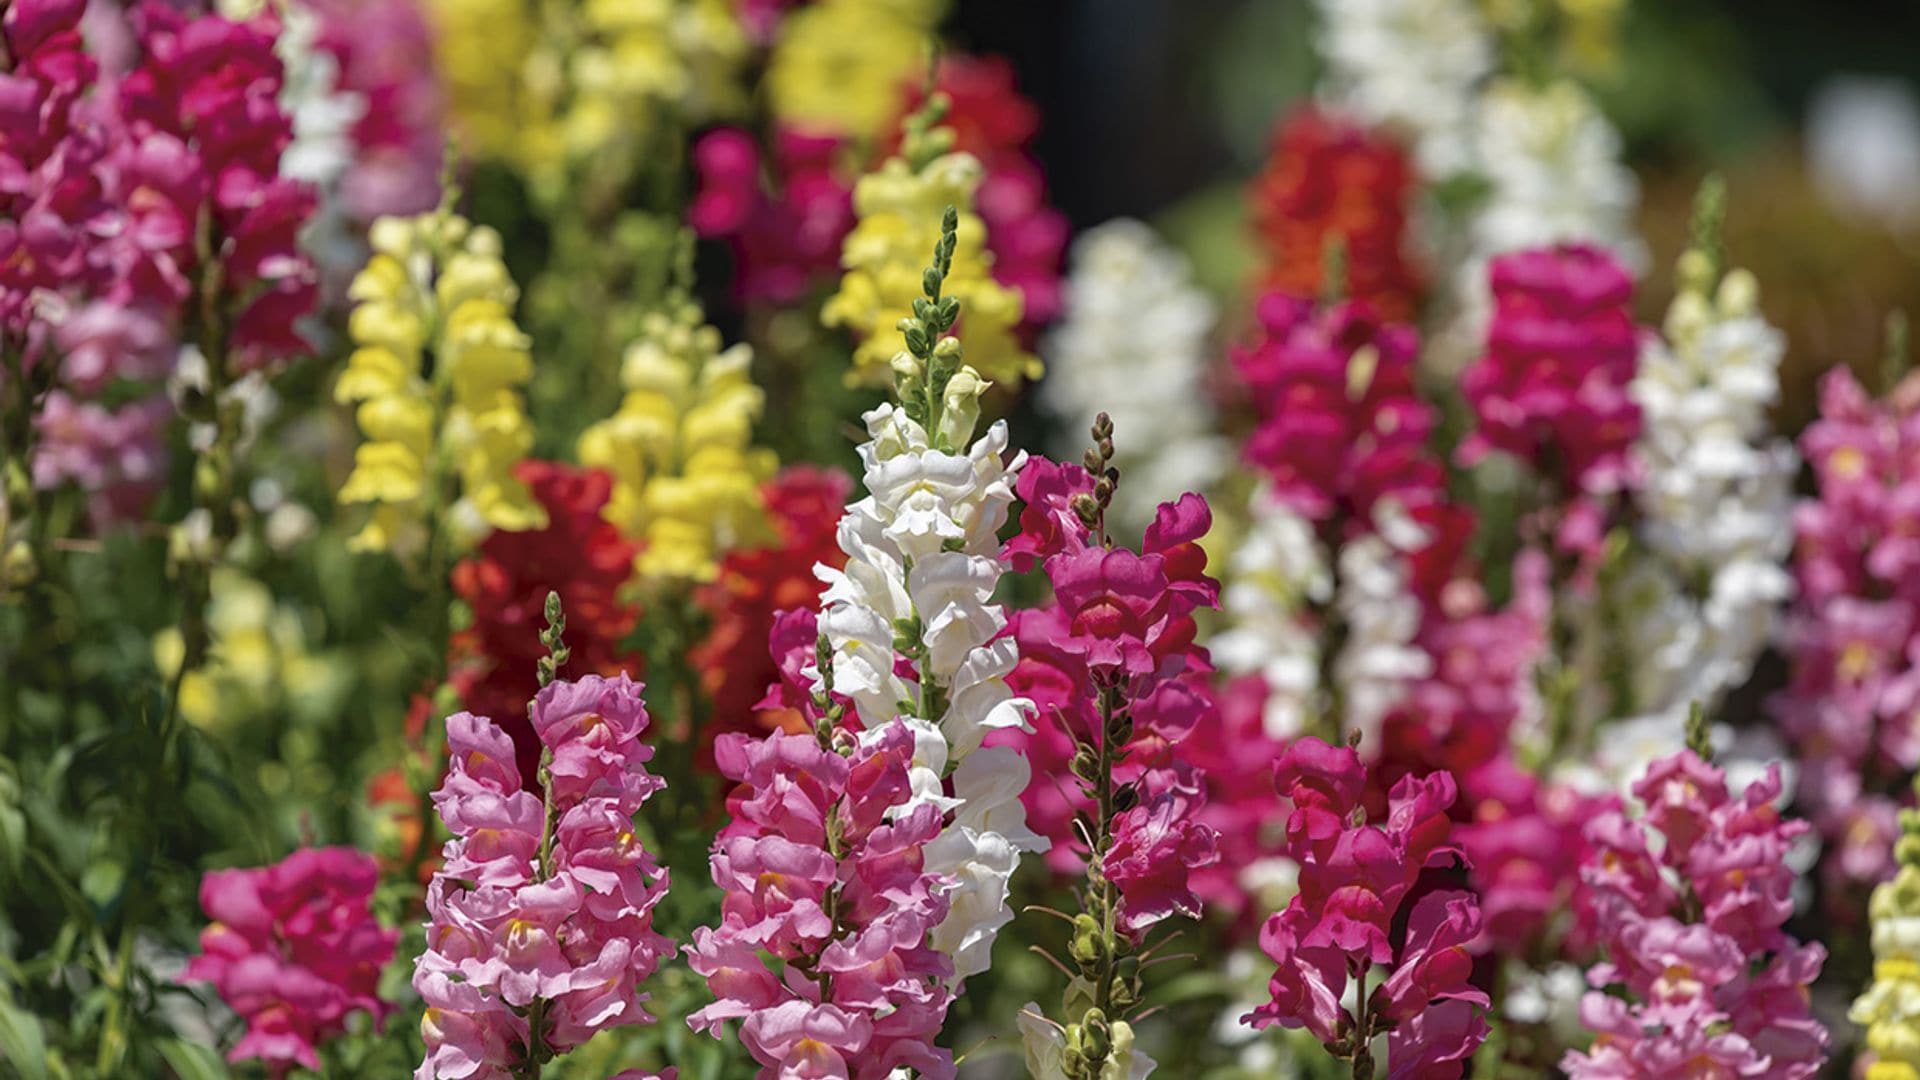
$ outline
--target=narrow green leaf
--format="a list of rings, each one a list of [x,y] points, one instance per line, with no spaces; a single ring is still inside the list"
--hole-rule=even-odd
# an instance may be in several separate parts
[[[46,1047],[39,1020],[4,998],[0,998],[0,1057],[14,1068],[23,1080],[47,1080]]]
[[[180,1080],[228,1080],[230,1073],[224,1061],[211,1048],[177,1039],[165,1039],[157,1044],[162,1057]]]

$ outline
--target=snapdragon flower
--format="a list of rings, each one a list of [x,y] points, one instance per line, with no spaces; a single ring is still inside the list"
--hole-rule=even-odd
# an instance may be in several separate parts
[[[1589,1050],[1568,1052],[1560,1066],[1574,1078],[1614,1077],[1670,1068],[1673,1062],[1699,1060],[1729,1075],[1762,1075],[1790,1080],[1817,1075],[1826,1058],[1827,1032],[1811,1013],[1807,992],[1827,956],[1820,943],[1799,944],[1781,928],[1792,913],[1793,873],[1785,859],[1787,848],[1808,826],[1781,817],[1775,807],[1783,788],[1777,765],[1737,795],[1730,791],[1724,773],[1689,749],[1652,763],[1632,791],[1646,810],[1637,820],[1616,809],[1593,818],[1585,829],[1591,849],[1581,864],[1575,912],[1604,950],[1606,961],[1590,969],[1580,1017],[1597,1034]],[[1690,732],[1690,742],[1700,746],[1706,734],[1703,721]]]
[[[564,13],[518,0],[428,0],[450,117],[475,157],[505,162],[526,178],[537,204],[558,209],[569,192],[575,168],[623,177],[639,164],[670,116],[694,122],[730,113],[744,103],[736,75],[750,44],[728,0],[656,4],[585,4]]]
[[[607,1027],[651,1023],[640,987],[675,946],[653,929],[652,912],[667,890],[667,875],[635,836],[634,815],[665,783],[645,768],[653,749],[640,741],[649,720],[637,685],[625,677],[551,681],[567,658],[559,598],[549,593],[545,641],[552,654],[539,662],[543,685],[529,709],[542,749],[539,793],[523,787],[512,740],[491,720],[463,712],[447,718],[449,769],[433,803],[452,834],[428,891],[427,949],[417,960],[412,984],[428,1005],[420,1025],[427,1051],[416,1080],[506,1080],[580,1045]]]
[[[579,438],[581,463],[607,469],[616,481],[605,515],[625,535],[642,543],[633,566],[642,580],[652,582],[702,582],[714,579],[720,554],[761,537],[767,528],[759,488],[777,466],[772,452],[752,445],[752,427],[764,408],[765,395],[750,376],[751,349],[743,343],[722,349],[719,331],[706,323],[699,305],[683,295],[646,318],[640,338],[629,347],[620,370],[626,393],[614,415],[589,427]]]
[[[1442,179],[1468,170],[1471,164],[1471,135],[1479,85],[1494,68],[1495,39],[1478,5],[1469,0],[1318,0],[1315,6],[1320,17],[1319,49],[1328,64],[1321,92],[1340,109],[1364,121],[1402,132],[1415,150],[1422,174],[1430,179]]]
[[[1651,557],[1637,561],[1625,589],[1639,593],[1625,642],[1634,656],[1633,711],[1640,716],[1665,716],[1677,745],[1681,718],[1693,701],[1710,707],[1746,680],[1771,637],[1779,606],[1792,594],[1793,581],[1783,565],[1792,547],[1791,490],[1800,463],[1789,442],[1772,436],[1767,413],[1779,397],[1784,338],[1758,311],[1758,284],[1745,270],[1722,271],[1704,237],[1682,254],[1677,267],[1680,289],[1666,316],[1663,335],[1645,335],[1631,392],[1641,411],[1644,427],[1631,450],[1641,478],[1633,494],[1638,515],[1635,532]],[[1702,229],[1717,232],[1719,199],[1713,186],[1702,188]]]
[[[915,799],[954,812],[953,822],[928,849],[929,869],[952,877],[951,912],[932,935],[932,946],[953,955],[957,980],[986,970],[997,929],[1013,917],[1007,901],[1010,880],[1022,852],[1044,850],[1046,843],[1027,828],[1019,799],[1030,775],[1024,756],[1008,746],[981,748],[990,731],[1026,726],[1030,704],[1014,696],[1005,680],[1017,661],[1016,643],[1000,635],[1007,618],[991,598],[1002,571],[999,537],[1024,454],[1007,461],[1007,427],[999,420],[974,440],[980,397],[989,385],[948,345],[933,353],[937,333],[922,331],[908,339],[918,351],[897,357],[902,405],[885,404],[865,415],[869,440],[859,448],[868,496],[849,506],[838,530],[845,568],[820,571],[826,586],[818,629],[831,648],[837,692],[849,697],[859,724],[873,731],[901,722],[915,738]],[[955,258],[957,215],[948,209],[936,266],[944,274]],[[956,299],[935,291],[946,308],[926,313],[951,325]]]
[[[357,550],[391,550],[408,557],[423,547],[430,528],[447,530],[460,548],[473,545],[494,528],[514,531],[545,527],[546,514],[513,470],[531,448],[533,436],[520,392],[533,373],[528,340],[512,320],[518,292],[502,259],[500,236],[441,209],[412,218],[382,218],[371,230],[372,256],[348,291],[357,304],[348,325],[356,348],[334,389],[336,400],[356,405],[356,419],[366,440],[356,450],[354,469],[338,494],[342,504],[373,504],[367,523],[348,545]]]
[[[1431,530],[1418,523],[1444,502],[1444,469],[1425,445],[1437,418],[1413,384],[1419,340],[1410,327],[1384,320],[1365,302],[1349,301],[1321,307],[1311,299],[1271,292],[1259,302],[1260,333],[1233,351],[1233,361],[1255,409],[1256,425],[1241,453],[1264,477],[1249,502],[1250,539],[1231,562],[1225,604],[1231,622],[1217,642],[1224,665],[1239,673],[1261,671],[1271,696],[1266,711],[1269,733],[1283,737],[1319,724],[1348,725],[1372,734],[1432,663],[1412,642],[1424,619],[1413,586],[1414,558],[1430,541]]]
[[[1537,88],[1516,80],[1501,80],[1486,91],[1479,105],[1476,138],[1477,165],[1493,188],[1471,226],[1480,265],[1503,254],[1524,249],[1575,243],[1599,245],[1629,264],[1636,262],[1639,246],[1631,225],[1639,193],[1633,174],[1623,163],[1619,136],[1587,92],[1577,84],[1563,79]]]
[[[1893,850],[1899,868],[1891,879],[1875,886],[1868,905],[1874,961],[1872,984],[1852,1003],[1848,1019],[1865,1029],[1865,1046],[1871,1054],[1864,1073],[1867,1080],[1913,1080],[1920,1075],[1920,811],[1904,808],[1900,813],[1900,835]]]
[[[926,946],[929,933],[948,915],[947,879],[927,869],[928,845],[941,830],[940,810],[915,798],[909,776],[915,741],[904,725],[895,724],[863,736],[773,733],[757,738],[734,732],[715,745],[721,773],[742,786],[728,802],[733,818],[717,839],[712,857],[713,880],[726,894],[718,926],[696,928],[688,963],[707,979],[718,1000],[688,1018],[693,1028],[721,1036],[721,1023],[740,1019],[739,1038],[762,1068],[761,1078],[825,1073],[876,1080],[906,1067],[929,1079],[954,1076],[951,1052],[932,1046],[951,1000],[952,957]]]
[[[247,1021],[247,1032],[226,1055],[233,1062],[257,1058],[281,1073],[296,1064],[320,1071],[319,1044],[344,1033],[349,1013],[367,1011],[377,1026],[392,1008],[376,994],[381,969],[391,960],[399,932],[381,928],[369,907],[379,874],[372,857],[350,848],[303,848],[275,865],[260,868],[210,871],[202,878],[199,903],[212,921],[200,934],[201,954],[191,959],[180,976],[183,981],[209,981],[225,1001]]]
[[[1275,764],[1275,782],[1293,803],[1286,825],[1289,852],[1300,865],[1299,894],[1262,929],[1261,947],[1278,965],[1270,982],[1271,999],[1242,1020],[1258,1029],[1276,1024],[1308,1030],[1335,1055],[1353,1061],[1355,1076],[1371,1075],[1374,1040],[1384,1031],[1391,1076],[1462,1076],[1467,1061],[1487,1035],[1487,995],[1467,981],[1473,965],[1466,949],[1482,931],[1482,915],[1473,893],[1452,889],[1412,893],[1421,871],[1460,853],[1449,841],[1448,812],[1458,793],[1452,776],[1444,772],[1401,779],[1390,792],[1385,825],[1370,825],[1356,812],[1367,778],[1356,751],[1306,736],[1293,743]],[[1373,968],[1385,967],[1385,977],[1369,990]],[[1412,901],[1402,930],[1395,932],[1400,910]]]
[[[1056,864],[1083,869],[1087,882],[1068,948],[1070,981],[1058,1023],[1029,1002],[1020,1021],[1029,1067],[1045,1080],[1148,1075],[1155,1063],[1133,1048],[1130,1019],[1144,1004],[1137,952],[1152,927],[1175,915],[1198,919],[1204,906],[1193,875],[1218,861],[1217,835],[1198,815],[1206,800],[1205,777],[1184,760],[1179,747],[1206,720],[1219,721],[1206,679],[1211,669],[1204,650],[1194,643],[1193,612],[1218,604],[1218,584],[1204,574],[1206,556],[1198,543],[1212,522],[1205,500],[1191,493],[1160,507],[1138,553],[1113,543],[1106,517],[1118,485],[1112,419],[1101,413],[1090,427],[1095,443],[1079,468],[1036,459],[1021,476],[1022,532],[1008,547],[1019,565],[1038,562],[1054,589],[1053,607],[1023,613],[1016,639],[1031,625],[1047,640],[1051,671],[1015,670],[1015,688],[1031,685],[1046,727],[1027,740],[1038,758],[1063,759],[1075,789],[1060,807],[1045,802]]]
[[[1800,451],[1814,471],[1816,494],[1794,507],[1796,598],[1784,621],[1782,638],[1792,666],[1791,683],[1772,703],[1800,764],[1796,797],[1827,843],[1839,849],[1825,867],[1837,883],[1883,880],[1893,869],[1890,856],[1897,792],[1920,759],[1920,743],[1910,722],[1920,684],[1911,658],[1920,654],[1920,590],[1915,586],[1920,547],[1911,539],[1920,493],[1914,474],[1920,378],[1908,374],[1880,400],[1874,400],[1846,368],[1836,368],[1820,384],[1820,416],[1799,438]]]
[[[938,126],[950,103],[938,94],[906,122],[909,130],[900,151],[857,182],[854,199],[858,221],[843,243],[841,262],[845,270],[838,291],[822,306],[821,317],[826,326],[846,326],[857,342],[849,382],[872,385],[887,380],[897,348],[897,323],[913,314],[913,304],[921,296],[925,255],[939,240],[942,209],[950,206],[958,212],[953,255],[942,289],[965,306],[966,318],[958,338],[980,378],[1015,385],[1038,377],[1043,369],[1015,335],[1023,314],[1022,295],[992,278],[993,257],[987,249],[985,225],[975,207],[985,171],[974,155],[950,151],[953,135]]]
[[[1249,193],[1254,223],[1266,260],[1261,287],[1301,298],[1322,297],[1337,289],[1397,321],[1411,320],[1421,296],[1422,275],[1409,256],[1409,216],[1416,177],[1407,155],[1390,136],[1321,109],[1303,108],[1290,113],[1275,132],[1268,162]],[[1337,268],[1342,282],[1325,281],[1329,268]]]
[[[848,507],[837,528],[844,567],[820,566],[821,611],[784,613],[773,627],[782,681],[768,700],[791,704],[812,727],[812,734],[724,735],[714,748],[722,773],[744,784],[712,857],[714,880],[727,894],[719,927],[696,930],[693,963],[720,999],[691,1019],[700,1030],[742,1017],[740,1036],[770,1078],[809,1069],[867,1078],[909,1067],[928,1077],[952,1077],[952,1053],[932,1045],[961,981],[987,968],[996,931],[1012,917],[1006,897],[1021,851],[1046,847],[1026,826],[1020,800],[1029,769],[1018,749],[982,746],[990,730],[1025,725],[1029,704],[1014,697],[1005,680],[1017,659],[1016,643],[999,636],[1006,619],[990,598],[1001,572],[999,536],[1022,457],[1007,463],[1005,423],[972,440],[985,381],[962,362],[957,340],[946,335],[960,316],[959,302],[942,291],[958,247],[958,212],[949,206],[904,335],[908,347],[893,359],[898,399],[866,414],[870,439],[859,448],[868,495]],[[782,888],[764,888],[775,871]]]
[[[923,76],[926,51],[944,11],[944,0],[820,0],[783,16],[768,64],[765,87],[773,116],[785,126],[811,136],[878,140],[885,137],[887,125],[899,116],[900,90]],[[931,241],[914,255],[922,259]]]
[[[1462,386],[1477,422],[1458,455],[1468,465],[1497,450],[1529,464],[1552,489],[1550,515],[1557,545],[1591,564],[1600,557],[1601,541],[1619,495],[1629,489],[1635,476],[1628,452],[1641,427],[1640,409],[1628,392],[1637,363],[1637,332],[1630,309],[1633,281],[1619,261],[1598,247],[1575,245],[1519,253],[1496,259],[1489,271],[1495,306],[1482,357],[1462,375]]]

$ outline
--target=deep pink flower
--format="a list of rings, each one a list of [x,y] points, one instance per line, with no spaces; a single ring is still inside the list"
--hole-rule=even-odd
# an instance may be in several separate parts
[[[1189,796],[1169,790],[1120,815],[1114,823],[1114,844],[1103,860],[1103,873],[1119,889],[1121,900],[1115,922],[1124,933],[1137,937],[1153,924],[1175,913],[1198,919],[1202,910],[1202,899],[1194,892],[1190,880],[1191,872],[1212,864],[1218,857],[1214,830],[1193,819]]]
[[[1155,647],[1173,610],[1171,587],[1161,557],[1143,556],[1124,549],[1092,549],[1050,560],[1048,566],[1057,601],[1068,620],[1068,636],[1062,647],[1083,656],[1090,669],[1111,669],[1123,676],[1144,676],[1158,667]]]
[[[1632,278],[1613,256],[1596,246],[1570,245],[1503,255],[1489,269],[1494,302],[1485,354],[1462,375],[1462,388],[1475,413],[1476,427],[1460,448],[1460,460],[1469,464],[1496,450],[1517,457],[1555,487],[1560,500],[1552,524],[1558,546],[1590,561],[1597,557],[1609,512],[1605,501],[1633,483],[1627,451],[1640,431],[1640,411],[1628,392],[1636,367],[1640,342],[1631,314]]]
[[[1639,431],[1639,412],[1627,393],[1637,359],[1638,335],[1630,311],[1633,282],[1627,270],[1601,248],[1577,245],[1515,253],[1497,258],[1489,269],[1495,309],[1488,331],[1487,354],[1462,376],[1463,387],[1479,423],[1462,452],[1469,461],[1496,449],[1549,469],[1573,491],[1614,490],[1625,480],[1625,450]]]
[[[1457,795],[1448,773],[1403,777],[1391,791],[1385,824],[1368,825],[1358,799],[1367,782],[1355,752],[1310,738],[1297,739],[1276,764],[1276,779],[1296,807],[1288,822],[1289,852],[1300,865],[1299,891],[1285,910],[1269,918],[1261,936],[1262,948],[1277,965],[1270,982],[1271,1000],[1242,1018],[1252,1026],[1305,1027],[1324,1043],[1371,1038],[1383,1028],[1390,1031],[1389,1070],[1395,1076],[1440,1075],[1471,1054],[1485,1036],[1487,996],[1468,982],[1472,966],[1466,950],[1482,929],[1479,905],[1470,892],[1435,892],[1417,899],[1400,935],[1393,933],[1398,914],[1422,870],[1460,852],[1451,842],[1447,812]],[[1386,965],[1388,977],[1369,994],[1368,1031],[1356,1031],[1359,1021],[1339,1003],[1347,976]]]
[[[1425,506],[1441,497],[1445,473],[1425,445],[1435,423],[1435,411],[1418,397],[1413,379],[1419,343],[1412,328],[1382,321],[1368,305],[1351,301],[1320,310],[1312,300],[1275,292],[1260,299],[1261,336],[1233,352],[1233,361],[1259,419],[1242,452],[1247,462],[1265,472],[1278,499],[1295,511],[1320,523],[1338,517],[1357,530],[1373,530],[1375,504],[1387,497],[1407,509]]]
[[[1020,531],[1005,544],[1005,553],[1016,569],[1025,572],[1056,555],[1074,553],[1085,549],[1088,543],[1087,527],[1080,522],[1071,505],[1074,496],[1093,492],[1094,479],[1082,465],[1056,462],[1042,455],[1032,455],[1022,468],[1016,481],[1015,490],[1023,505],[1019,519]]]
[[[376,996],[380,971],[391,959],[399,932],[380,928],[369,904],[379,875],[373,858],[352,848],[303,848],[279,863],[265,868],[211,871],[202,878],[200,904],[212,922],[201,933],[202,954],[191,959],[181,976],[184,981],[207,981],[248,1024],[246,1036],[227,1054],[230,1061],[258,1058],[277,1068],[297,1063],[318,1071],[317,1044],[343,1032],[349,1012],[368,1011],[378,1025],[391,1007]]]
[[[1330,856],[1334,842],[1344,833],[1365,785],[1365,772],[1354,748],[1330,745],[1316,738],[1302,738],[1293,742],[1273,765],[1275,787],[1293,803],[1286,825],[1290,850],[1311,852],[1315,857]]]

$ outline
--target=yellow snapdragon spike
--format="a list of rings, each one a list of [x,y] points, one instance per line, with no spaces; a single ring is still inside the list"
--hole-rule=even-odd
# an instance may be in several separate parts
[[[902,108],[903,89],[924,79],[928,45],[946,5],[938,0],[822,0],[787,14],[769,63],[766,82],[771,110],[779,122],[813,133],[865,140],[883,139]]]
[[[764,408],[764,395],[749,377],[750,354],[743,344],[722,350],[718,331],[705,324],[699,306],[684,300],[647,318],[642,338],[630,347],[621,368],[626,393],[616,414],[586,429],[578,443],[580,462],[609,470],[615,485],[603,515],[626,535],[643,541],[635,566],[642,580],[653,582],[709,581],[716,573],[718,556],[733,547],[757,540],[766,528],[760,486],[778,464],[771,452],[752,446],[752,427]]]
[[[940,234],[940,222],[947,205],[959,209],[956,249],[942,293],[958,298],[963,313],[957,331],[969,364],[988,380],[1015,386],[1042,374],[1041,362],[1022,346],[1015,333],[1023,312],[1021,293],[998,283],[991,275],[991,256],[985,249],[985,225],[972,207],[983,174],[979,162],[969,154],[951,153],[936,157],[917,171],[897,155],[858,182],[854,202],[859,221],[843,243],[842,264],[846,271],[838,292],[823,306],[822,319],[828,326],[846,326],[858,339],[849,383],[884,386],[891,380],[890,362],[899,345],[898,321],[912,315],[912,302],[922,295],[922,272]]]
[[[1903,833],[1895,848],[1900,866],[1894,878],[1877,886],[1870,897],[1871,941],[1875,960],[1873,982],[1853,1004],[1848,1018],[1865,1028],[1865,1043],[1875,1059],[1864,1075],[1875,1080],[1920,1080],[1920,812],[1905,810],[1900,814]]]
[[[444,526],[460,548],[478,542],[490,529],[523,530],[544,526],[546,514],[512,472],[534,443],[520,392],[533,373],[527,338],[511,319],[518,293],[504,265],[497,234],[440,211],[414,217],[380,219],[369,233],[375,251],[348,291],[358,303],[348,322],[356,347],[334,390],[337,401],[356,404],[356,421],[365,439],[356,451],[354,468],[338,495],[342,503],[371,505],[368,523],[349,543],[355,550],[391,550],[406,556],[419,547],[433,524]]]
[[[536,196],[549,205],[566,195],[570,168],[617,151],[632,157],[669,112],[698,121],[738,110],[746,98],[737,75],[751,47],[729,0],[430,0],[440,64],[448,90],[450,108],[464,146],[476,156],[504,162],[527,179]]]

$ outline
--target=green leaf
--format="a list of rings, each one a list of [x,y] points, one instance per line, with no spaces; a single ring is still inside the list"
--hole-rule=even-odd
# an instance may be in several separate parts
[[[226,1080],[231,1076],[228,1068],[215,1051],[207,1047],[177,1039],[165,1039],[157,1044],[161,1055],[180,1080]]]
[[[48,1080],[45,1040],[37,1018],[14,1005],[10,1000],[0,998],[0,1058],[11,1064],[23,1080]]]

